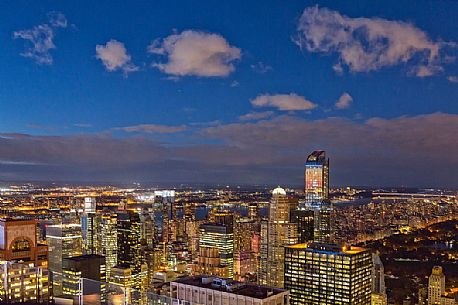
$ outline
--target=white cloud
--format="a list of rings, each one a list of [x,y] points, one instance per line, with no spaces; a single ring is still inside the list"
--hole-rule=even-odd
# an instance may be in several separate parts
[[[239,116],[239,119],[243,121],[256,120],[264,119],[269,118],[272,116],[273,116],[274,112],[272,111],[267,111],[263,112],[252,112]]]
[[[340,97],[336,103],[335,102],[335,107],[338,109],[346,109],[350,107],[353,100],[352,96],[349,94],[345,92],[340,96]]]
[[[36,26],[31,29],[17,31],[13,32],[13,39],[23,39],[27,41],[25,50],[20,54],[21,56],[33,59],[37,64],[50,65],[54,62],[49,50],[57,48],[54,43],[55,32],[56,28],[67,28],[67,20],[63,13],[57,12],[50,12],[48,15],[48,22]]]
[[[394,21],[378,18],[351,18],[329,9],[316,7],[305,8],[298,25],[299,34],[296,40],[297,44],[311,52],[330,53],[337,53],[340,61],[333,67],[336,72],[341,72],[344,65],[354,72],[366,72],[403,63],[410,63],[411,67],[409,72],[419,77],[434,75],[443,70],[440,52],[447,43],[432,41],[425,32],[416,27],[412,24],[400,21]]]
[[[219,77],[226,76],[235,70],[233,62],[241,58],[241,50],[230,45],[225,38],[218,34],[208,33],[192,30],[187,30],[177,34],[171,35],[161,40],[156,40],[147,47],[149,53],[168,57],[166,62],[153,62],[153,66],[165,73],[176,76],[188,76]]]
[[[118,130],[126,132],[136,132],[151,133],[168,134],[180,132],[187,130],[187,127],[183,125],[175,126],[164,125],[152,124],[141,124],[139,125],[130,126],[124,127],[115,128],[113,129]]]
[[[294,93],[288,94],[266,95],[258,95],[255,99],[251,100],[251,104],[256,107],[275,107],[281,110],[287,111],[302,110],[310,110],[316,108],[317,106],[316,104],[306,99],[302,96],[300,96]]]
[[[100,59],[104,65],[107,70],[111,72],[121,70],[126,74],[130,72],[138,71],[140,69],[131,62],[131,57],[128,53],[123,43],[113,39],[112,39],[105,44],[107,45],[96,45],[96,58]]]
[[[447,79],[449,82],[454,83],[458,83],[458,77],[456,76],[448,76]]]

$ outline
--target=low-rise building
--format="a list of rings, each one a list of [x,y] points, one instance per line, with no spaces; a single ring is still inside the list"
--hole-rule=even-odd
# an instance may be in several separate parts
[[[247,284],[230,279],[226,279],[214,277],[202,276],[196,276],[178,279],[170,283],[170,294],[173,299],[173,305],[183,304],[220,305],[289,305],[289,294],[287,290],[278,288],[256,285]]]

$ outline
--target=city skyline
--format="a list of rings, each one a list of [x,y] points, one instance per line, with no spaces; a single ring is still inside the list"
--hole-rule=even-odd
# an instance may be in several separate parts
[[[0,3],[0,19],[2,46],[0,81],[0,181],[67,181],[118,183],[177,183],[302,185],[304,161],[311,150],[325,150],[332,159],[331,186],[353,185],[378,187],[391,186],[456,188],[458,159],[458,69],[455,58],[458,53],[458,27],[455,20],[458,3],[452,1],[412,3],[378,2],[357,1],[354,6],[326,1],[290,1],[286,7],[281,1],[269,1],[262,7],[248,3],[215,4],[205,1],[172,4],[165,2],[128,4],[102,2],[62,3],[54,1],[27,4],[23,1]]]

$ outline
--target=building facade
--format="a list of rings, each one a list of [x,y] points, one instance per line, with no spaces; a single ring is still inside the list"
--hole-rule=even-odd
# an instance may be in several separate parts
[[[290,206],[288,198],[284,189],[279,187],[273,190],[271,202],[269,208],[269,219],[261,222],[261,235],[260,258],[258,273],[258,284],[282,288],[283,287],[284,265],[284,246],[291,245],[297,243],[298,239],[298,232],[296,224],[290,222]]]
[[[310,244],[298,244],[285,247],[285,289],[290,290],[290,303],[293,305],[332,305],[336,304],[347,305],[367,305],[371,304],[371,279],[372,257],[369,251],[365,249],[357,247],[341,247],[336,245],[312,243]]]
[[[233,227],[230,225],[219,223],[208,223],[200,226],[199,253],[198,263],[199,269],[199,274],[204,274],[213,275],[232,278],[234,274],[234,244]]]
[[[88,254],[90,255],[85,255],[68,258],[63,259],[63,294],[74,297],[79,296],[90,295],[97,300],[97,304],[105,304],[106,300],[106,278],[105,257],[94,254]]]
[[[305,165],[305,206],[302,208],[311,208],[314,212],[314,241],[322,243],[328,243],[333,241],[333,224],[332,219],[333,207],[329,199],[329,159],[327,159],[325,151],[315,151],[308,156]]]

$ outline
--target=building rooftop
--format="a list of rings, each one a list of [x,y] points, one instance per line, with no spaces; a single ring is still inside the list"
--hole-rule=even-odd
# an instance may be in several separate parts
[[[263,286],[251,284],[247,284],[229,279],[224,279],[216,277],[206,276],[199,275],[201,276],[196,276],[180,278],[174,281],[174,282],[183,284],[193,286],[215,290],[222,291],[245,296],[258,299],[264,299],[277,294],[287,292],[287,290],[273,287]]]
[[[87,254],[85,255],[76,256],[72,257],[64,258],[65,260],[78,261],[84,261],[90,259],[102,259],[106,257],[100,255],[94,254]]]
[[[301,244],[296,244],[288,246],[287,247],[287,248],[296,249],[311,249],[320,251],[331,252],[338,252],[351,255],[365,252],[367,249],[361,247],[349,246],[341,246],[336,244],[332,244],[310,243],[299,243]]]

